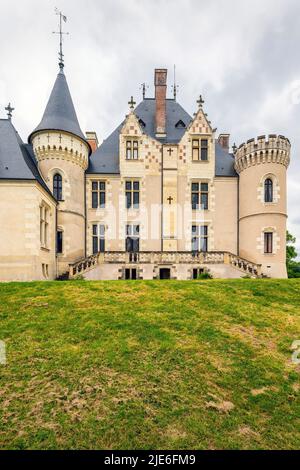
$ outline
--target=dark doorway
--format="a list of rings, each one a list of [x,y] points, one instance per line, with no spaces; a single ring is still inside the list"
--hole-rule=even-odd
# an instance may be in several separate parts
[[[171,270],[168,268],[161,268],[160,271],[160,278],[161,280],[170,279],[171,277]]]
[[[125,271],[125,279],[128,280],[136,280],[137,278],[137,272],[136,268],[126,268]]]

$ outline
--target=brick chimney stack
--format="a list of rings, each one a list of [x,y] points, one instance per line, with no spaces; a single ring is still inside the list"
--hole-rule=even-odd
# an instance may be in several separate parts
[[[155,69],[155,78],[154,82],[155,86],[156,115],[155,114],[156,122],[156,137],[166,137],[166,101],[167,79],[167,69]]]
[[[220,134],[218,138],[218,142],[223,149],[227,151],[229,151],[229,142],[230,134]]]
[[[86,139],[87,141],[90,145],[92,149],[92,152],[95,152],[97,150],[98,146],[98,140],[96,132],[86,132]]]

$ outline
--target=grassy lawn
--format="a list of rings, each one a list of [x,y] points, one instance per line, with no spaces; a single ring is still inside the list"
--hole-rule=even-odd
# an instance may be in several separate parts
[[[291,363],[291,343],[300,339],[300,280],[280,281],[274,280],[190,281],[139,281],[19,283],[0,284],[0,339],[7,343],[7,365],[0,365],[0,448],[9,449],[237,449],[300,449],[300,367]]]

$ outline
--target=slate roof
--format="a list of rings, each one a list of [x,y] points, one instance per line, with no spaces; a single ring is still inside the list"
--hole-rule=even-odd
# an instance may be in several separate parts
[[[235,161],[233,153],[229,153],[221,147],[221,145],[217,142],[216,141],[215,148],[215,176],[235,177],[239,176],[238,175],[234,168],[234,163]]]
[[[10,120],[6,119],[0,119],[0,179],[15,180],[32,180],[38,181],[43,188],[53,197],[46,184],[39,173],[34,155],[32,146],[28,144],[24,144],[21,138]]]
[[[124,124],[124,120],[90,157],[87,173],[92,174],[120,174],[119,161],[119,134]],[[184,134],[186,129],[193,119],[182,107],[179,103],[172,99],[166,99],[166,138],[158,140],[163,143],[175,144],[179,142]],[[142,120],[145,125],[142,129],[146,134],[155,139],[155,99],[151,98],[146,98],[137,106],[134,112],[138,118]],[[232,155],[227,152],[216,142],[216,176],[237,176],[234,167],[234,160]],[[180,121],[184,122],[186,128],[175,125]]]
[[[56,80],[49,99],[42,119],[40,123],[31,134],[28,139],[29,144],[33,134],[39,131],[50,130],[66,131],[86,141],[85,137],[80,127],[74,106],[67,82],[66,78],[62,70],[60,71],[57,76]]]

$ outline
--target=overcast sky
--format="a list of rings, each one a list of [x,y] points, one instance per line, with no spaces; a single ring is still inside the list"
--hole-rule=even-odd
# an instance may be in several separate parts
[[[54,14],[54,7],[61,9],[68,18],[65,28],[70,34],[64,41],[65,71],[82,130],[96,130],[100,140],[105,138],[123,119],[128,110],[127,102],[132,94],[138,103],[141,97],[140,83],[145,82],[149,85],[147,96],[153,97],[153,71],[156,66],[169,68],[168,83],[170,97],[173,80],[173,65],[177,64],[178,100],[191,115],[197,108],[196,101],[200,93],[205,97],[205,107],[214,128],[231,134],[231,144],[238,144],[258,135],[273,133],[286,135],[292,142],[292,162],[288,173],[289,230],[298,237],[297,246],[300,253],[300,42],[300,0],[176,0],[0,0],[0,116],[5,117],[4,108],[10,100],[15,108],[13,122],[24,141],[40,120],[57,73],[58,36],[51,33],[57,29],[58,18]]]

